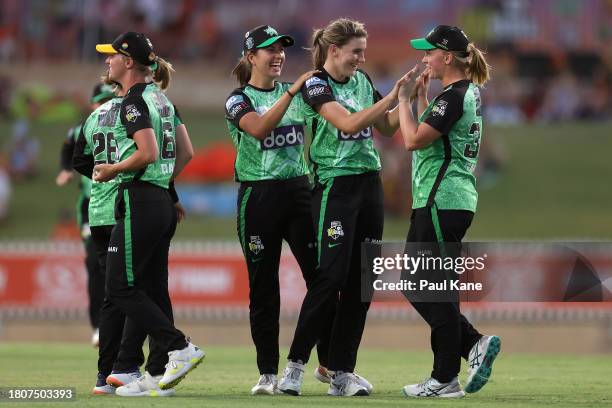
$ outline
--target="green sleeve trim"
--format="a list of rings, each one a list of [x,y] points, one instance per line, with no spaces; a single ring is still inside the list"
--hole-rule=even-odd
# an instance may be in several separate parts
[[[252,190],[252,187],[248,187],[245,192],[242,199],[240,208],[239,219],[239,237],[240,241],[243,251],[244,256],[247,256],[246,248],[245,225],[245,220],[246,206]]]
[[[441,228],[438,215],[437,207],[434,202],[434,204],[431,208],[431,213],[432,221],[437,241],[440,245],[441,255],[442,257],[446,257],[446,253],[444,245],[444,239]]]
[[[123,190],[125,206],[124,231],[125,261],[126,275],[128,286],[134,286],[134,280],[132,260],[133,255],[132,246],[131,218],[131,213],[129,195],[128,190]]]
[[[321,250],[322,246],[322,237],[324,226],[324,221],[326,210],[329,192],[332,187],[334,179],[331,178],[327,180],[327,184],[323,192],[320,210],[319,217],[319,221],[317,235],[317,263],[320,267]]]

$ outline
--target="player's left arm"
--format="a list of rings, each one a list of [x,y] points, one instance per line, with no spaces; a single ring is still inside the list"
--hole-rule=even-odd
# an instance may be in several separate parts
[[[191,141],[186,127],[184,124],[179,124],[175,129],[176,153],[175,164],[173,173],[171,179],[173,179],[179,175],[188,163],[192,158],[194,154],[193,146]]]
[[[393,136],[397,130],[400,124],[399,117],[399,106],[395,106],[395,107],[387,111],[381,118],[374,123],[374,127],[384,136],[389,137]]]
[[[445,93],[438,97],[433,107],[426,118],[419,125],[414,118],[412,111],[412,106],[406,94],[400,93],[399,116],[400,122],[400,126],[406,149],[410,151],[421,149],[428,146],[435,140],[443,135],[448,133],[456,121],[460,118],[463,113],[463,99],[453,91]]]

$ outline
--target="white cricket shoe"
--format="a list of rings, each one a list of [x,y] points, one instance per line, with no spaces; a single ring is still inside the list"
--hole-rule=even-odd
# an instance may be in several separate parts
[[[161,397],[166,397],[175,395],[175,391],[174,388],[163,390],[158,387],[159,381],[162,377],[161,375],[153,377],[146,370],[144,374],[134,381],[126,385],[118,387],[115,394],[124,397],[140,397],[144,396]]]
[[[330,370],[323,366],[318,366],[314,372],[314,377],[320,382],[329,384],[331,382],[334,372],[335,371]],[[361,385],[365,387],[370,394],[373,389],[373,385],[366,379],[358,374],[354,373]]]
[[[499,337],[494,335],[490,336],[486,335],[481,337],[478,341],[472,348],[469,353],[468,360],[468,374],[465,391],[469,393],[473,393],[479,391],[488,381],[492,372],[492,366],[501,348],[501,341]]]
[[[333,396],[368,396],[370,391],[363,385],[361,383],[357,375],[353,373],[343,372],[339,372],[334,374],[327,393]]]
[[[258,383],[251,389],[251,395],[273,395],[279,393],[277,376],[274,374],[262,374],[259,379]]]
[[[163,390],[174,388],[187,374],[198,366],[203,360],[205,356],[205,352],[189,341],[188,344],[184,349],[179,350],[175,350],[168,352],[169,359],[166,365],[166,370],[163,376],[159,382],[159,388]]]
[[[124,386],[133,382],[140,378],[141,374],[139,370],[129,372],[112,372],[106,379],[106,383],[116,388]]]
[[[97,328],[95,328],[92,334],[92,338],[91,341],[92,345],[94,348],[98,348],[99,346],[99,329]]]
[[[433,377],[429,377],[419,384],[404,385],[403,390],[404,395],[408,397],[430,397],[453,398],[459,398],[464,396],[465,394],[461,387],[457,377],[453,378],[449,383],[441,383]]]
[[[289,361],[283,373],[283,377],[281,379],[279,383],[278,388],[281,392],[296,396],[301,395],[301,388],[303,380],[305,365],[298,362]]]

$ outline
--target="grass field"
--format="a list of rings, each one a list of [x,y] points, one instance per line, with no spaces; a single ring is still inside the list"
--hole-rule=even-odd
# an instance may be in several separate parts
[[[507,160],[500,182],[489,189],[481,189],[477,213],[467,239],[472,241],[494,239],[516,240],[555,239],[559,240],[580,239],[611,240],[612,234],[609,225],[609,204],[612,200],[612,191],[602,176],[609,167],[609,153],[612,149],[609,124],[576,124],[533,125],[517,127],[487,127],[484,142],[491,139],[503,147]],[[15,185],[9,221],[0,226],[0,239],[44,239],[49,236],[62,208],[74,210],[76,195],[76,183],[63,189],[56,188],[54,181],[58,168],[59,149],[69,124],[34,124],[30,133],[41,141],[40,175],[35,180]],[[235,218],[210,218],[192,216],[177,229],[176,239],[235,239]],[[209,113],[183,112],[195,146],[200,148],[213,140],[229,140],[222,115]],[[403,239],[410,223],[407,217],[395,218],[387,217],[385,228],[385,240]],[[0,121],[0,146],[5,146],[10,131],[8,123]]]
[[[408,400],[402,396],[401,389],[404,384],[419,381],[430,371],[431,353],[374,350],[370,349],[360,351],[358,371],[374,383],[375,390],[370,397],[336,398],[325,396],[327,388],[312,377],[313,361],[308,367],[302,396],[249,396],[249,390],[257,378],[254,350],[248,347],[220,348],[208,348],[205,362],[177,387],[177,396],[169,399],[129,399],[112,396],[93,397],[89,395],[96,373],[96,351],[85,345],[67,344],[12,344],[0,343],[0,387],[76,387],[78,406],[104,407],[156,406],[199,407],[227,407],[308,406],[393,407],[403,405],[422,407],[531,407],[542,406],[567,407],[591,407],[612,406],[609,378],[612,356],[506,354],[502,353],[496,362],[492,380],[483,390],[459,400]],[[50,402],[32,405],[38,407],[77,406],[73,403]],[[1,406],[11,406],[3,400]],[[26,406],[16,402],[14,406]]]

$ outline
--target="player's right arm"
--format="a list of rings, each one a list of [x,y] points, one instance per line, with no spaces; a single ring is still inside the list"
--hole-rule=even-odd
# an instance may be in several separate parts
[[[337,102],[329,85],[325,77],[319,76],[320,81],[312,82],[302,87],[302,92],[305,101],[325,119],[342,132],[349,134],[355,134],[365,129],[373,124],[386,115],[389,107],[397,98],[399,87],[401,85],[398,81],[391,92],[366,109],[352,113]]]
[[[75,145],[75,140],[78,135],[74,135],[75,127],[74,127],[69,130],[68,135],[62,146],[60,153],[60,167],[61,169],[56,178],[56,184],[59,186],[64,186],[71,180],[73,176],[72,159],[74,151]]]
[[[319,71],[313,70],[302,74],[290,88],[274,104],[269,110],[262,114],[257,113],[251,104],[250,100],[245,94],[241,93],[245,102],[249,105],[235,114],[230,116],[233,107],[240,108],[233,104],[229,103],[232,97],[231,94],[226,103],[226,114],[229,120],[236,123],[238,128],[259,140],[265,139],[274,129],[282,119],[291,103],[292,99],[300,90],[305,81]],[[240,115],[237,121],[236,115]]]
[[[72,158],[72,166],[74,170],[87,177],[92,179],[92,175],[94,166],[94,158],[92,152],[87,143],[84,132],[85,126],[83,126],[78,136],[77,137]]]

